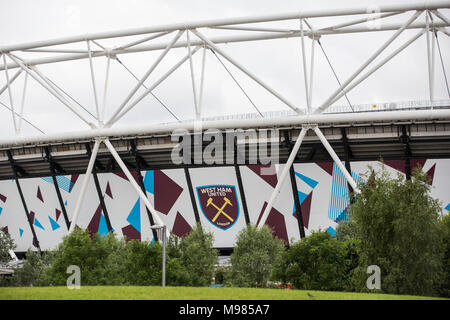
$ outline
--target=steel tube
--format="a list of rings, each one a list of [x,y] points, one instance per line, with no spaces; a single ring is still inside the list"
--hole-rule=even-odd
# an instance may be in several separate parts
[[[69,102],[63,97],[54,89],[52,88],[51,84],[49,84],[43,77],[42,79],[35,75],[34,73],[15,57],[13,55],[9,55],[9,57],[19,65],[21,69],[25,71],[27,73],[48,91],[56,98],[62,103],[66,106],[84,122],[90,126],[92,129],[96,126],[87,120],[71,106]],[[39,72],[36,69],[32,69],[38,74],[39,76]]]
[[[330,102],[330,105],[337,101],[343,96],[345,95],[351,90],[358,85],[376,71],[407,47],[413,42],[419,38],[425,31],[425,29],[418,33],[412,38],[394,51],[375,66],[369,71],[348,86],[337,96]]]
[[[132,29],[94,33],[86,35],[86,34],[40,41],[31,42],[22,44],[8,45],[0,47],[0,52],[6,52],[36,48],[85,41],[129,36],[142,34],[153,33],[185,29],[189,29],[227,25],[254,23],[287,20],[292,20],[302,18],[306,18],[350,15],[367,14],[367,6],[363,6],[356,8],[346,8],[322,10],[307,10],[300,12],[277,14],[249,17],[234,18],[214,19],[195,22],[180,23],[151,27],[132,28]],[[450,3],[447,1],[422,1],[417,3],[386,5],[379,6],[379,13],[416,10],[432,10],[444,8],[450,8]]]
[[[25,73],[23,89],[22,94],[21,104],[19,120],[18,127],[18,131],[20,134],[21,128],[23,115],[25,100],[27,85],[28,75],[29,74]]]
[[[346,179],[356,193],[360,193],[360,191],[357,186],[351,175],[346,169],[332,147],[331,146],[317,125],[313,129],[314,131],[321,141],[323,145],[326,149],[336,164],[344,175]]]
[[[167,54],[172,47],[178,40],[180,38],[184,31],[179,31],[169,44],[167,45],[165,49],[158,57],[144,75],[127,96],[125,99],[117,109],[109,120],[108,119],[107,125],[111,125],[115,120],[115,119],[134,95],[137,91],[158,65]]]
[[[82,203],[84,199],[86,193],[87,187],[93,168],[99,148],[101,141],[98,139],[96,139],[91,155],[85,175],[82,183],[80,192],[73,215],[69,231],[69,233],[72,233],[76,225],[77,220],[79,215]]]
[[[304,36],[303,19],[300,19],[301,47],[302,58],[303,68],[304,81],[305,89],[306,101],[308,113],[309,115],[311,112],[311,105],[309,97],[308,80],[308,74],[306,60],[305,47],[304,40]]]
[[[149,201],[147,197],[137,183],[125,164],[109,140],[105,138],[104,142],[109,151],[116,161],[123,172],[126,176],[133,187],[150,212],[155,219],[156,224],[165,225]]]
[[[18,131],[16,122],[15,111],[11,89],[11,84],[9,76],[8,68],[5,69],[6,85],[8,90],[8,94],[10,103],[11,109],[12,120],[16,136],[18,133]],[[4,53],[2,57],[5,65],[6,65],[6,56]]]
[[[294,37],[300,37],[300,32],[286,33],[276,33],[270,32],[261,34],[249,35],[243,35],[221,36],[211,37],[210,39],[214,44],[256,41],[279,39],[286,39]],[[318,36],[327,35],[334,35],[360,33],[382,31],[389,31],[398,30],[402,24],[396,23],[386,23],[378,29],[370,29],[360,26],[343,28],[335,30],[315,30],[314,35]],[[24,62],[27,66],[83,59],[88,59],[88,53],[84,54],[69,54],[46,57],[24,60]],[[112,49],[109,54],[123,54],[158,50],[162,50],[167,46],[167,42],[140,46],[135,46],[128,49]],[[425,27],[425,23],[421,22],[417,22],[410,25],[407,29],[421,29]],[[186,41],[179,41],[172,48],[183,48],[187,46]],[[103,51],[97,52],[93,52],[92,58],[109,55]],[[440,28],[450,26],[450,24],[442,22],[436,22],[434,26]],[[203,45],[203,41],[199,40],[195,40],[191,42],[191,46]],[[8,63],[8,69],[18,68],[18,65],[14,63]],[[313,33],[305,30],[304,35],[310,37]],[[0,70],[4,70],[4,65],[0,65]]]
[[[401,28],[396,31],[375,53],[370,56],[368,60],[359,67],[340,87],[324,102],[313,112],[315,113],[319,113],[324,111],[330,106],[330,102],[339,94],[344,90],[346,86],[358,76],[364,69],[384,51],[401,33],[405,30],[407,26],[411,24],[422,12],[418,11],[413,15],[403,24]]]
[[[199,32],[196,30],[191,31],[201,39],[206,42],[207,45],[222,56],[252,79],[285,104],[293,110],[298,113],[304,113],[300,109],[286,99],[271,88],[261,80],[251,73],[249,70],[232,58]]]
[[[90,71],[92,83],[94,98],[95,105],[96,109],[96,114],[98,122],[100,123],[100,113],[99,108],[98,97],[96,87],[96,83],[93,65],[92,58],[92,53],[90,45],[90,41],[86,41],[87,45],[88,53],[89,57],[89,61]]]
[[[298,151],[305,136],[308,130],[308,128],[303,127],[300,132],[299,137],[298,135],[297,140],[294,145],[287,161],[280,176],[268,202],[264,212],[260,220],[259,219],[258,227],[262,226],[264,225],[271,210],[275,201],[286,178],[289,172],[291,166],[297,155]]]
[[[20,69],[10,78],[9,82],[10,86],[22,72],[24,70]],[[1,96],[6,89],[7,91],[8,85],[8,84],[4,85],[0,90],[0,94]]]
[[[285,126],[298,127],[302,125],[313,124],[352,124],[368,122],[384,122],[409,121],[414,122],[419,121],[450,120],[450,109],[437,109],[431,110],[427,110],[386,111],[331,114],[303,115],[299,115],[271,118],[238,119],[226,120],[206,120],[202,121],[202,130],[217,129],[222,130],[236,128],[264,128],[278,126]],[[67,132],[63,132],[38,136],[25,136],[2,139],[0,139],[0,148],[8,148],[20,145],[21,146],[31,144],[45,144],[55,142],[92,140],[98,137],[118,137],[147,135],[170,135],[173,131],[182,129],[193,131],[197,122],[193,120],[191,121],[166,123],[164,124],[153,124],[138,126],[132,126],[124,128],[99,128],[90,130]]]
[[[189,30],[186,31],[187,40],[187,44],[189,59],[190,72],[191,78],[191,82],[192,86],[194,103],[195,113],[196,117],[199,117],[199,110],[198,106],[197,93],[195,81],[194,69],[192,57],[191,46],[190,38],[189,34]]]

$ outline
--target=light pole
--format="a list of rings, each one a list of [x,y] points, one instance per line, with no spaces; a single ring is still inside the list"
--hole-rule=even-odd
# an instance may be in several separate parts
[[[163,245],[162,260],[162,286],[165,287],[166,285],[166,225],[155,225],[151,226],[151,229],[160,230],[162,230],[161,236]]]

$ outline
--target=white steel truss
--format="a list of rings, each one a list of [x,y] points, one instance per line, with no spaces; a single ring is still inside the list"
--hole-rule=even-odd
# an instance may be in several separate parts
[[[427,2],[380,6],[376,16],[365,7],[332,10],[314,10],[272,15],[202,21],[97,33],[12,45],[0,46],[2,61],[0,68],[5,74],[6,84],[0,88],[0,95],[8,90],[10,108],[16,137],[0,139],[0,147],[4,148],[31,143],[41,144],[53,141],[64,141],[78,139],[96,139],[75,211],[70,231],[74,229],[100,143],[105,144],[159,225],[164,225],[157,213],[135,181],[108,138],[115,136],[139,134],[166,133],[178,129],[196,130],[202,118],[203,96],[205,76],[205,64],[207,49],[218,54],[297,114],[281,118],[222,121],[201,121],[201,130],[284,125],[291,124],[303,126],[258,225],[264,225],[304,138],[309,130],[313,130],[345,177],[355,193],[360,192],[357,185],[317,126],[322,123],[335,123],[366,119],[370,120],[433,119],[450,119],[450,110],[398,111],[370,113],[336,114],[323,114],[328,108],[423,35],[426,34],[429,100],[433,102],[435,95],[434,75],[435,71],[436,39],[434,35],[438,32],[449,36],[450,21],[441,11],[450,8],[450,1],[425,1]],[[299,37],[300,56],[304,83],[306,109],[296,104],[276,90],[223,49],[221,44],[237,42],[250,43],[256,41]],[[313,104],[314,54],[316,42],[324,35],[328,36],[381,31],[395,31],[386,41],[324,101],[318,105]],[[140,127],[117,128],[113,127],[125,115],[165,80],[186,61],[189,61],[195,119],[189,121],[151,125]],[[25,136],[20,135],[27,88],[28,75],[32,78],[88,126],[88,130],[45,135]],[[87,59],[89,63],[95,115],[96,124],[85,116],[67,93],[50,81],[37,66],[74,60]],[[109,119],[105,119],[105,113],[110,75],[110,64],[120,56],[133,53],[163,50],[124,99],[113,112]],[[147,88],[144,83],[165,58],[169,52],[178,48],[186,48],[188,53]],[[363,73],[404,31],[417,28],[417,33],[367,71]],[[94,69],[94,62],[101,57],[107,58],[102,100],[99,96]],[[25,73],[19,113],[16,112],[11,87],[21,73]],[[311,21],[317,18],[339,17],[348,17],[348,21],[319,28],[314,28]],[[402,23],[384,23],[377,28],[368,27],[367,21],[379,21],[401,14],[407,15],[408,19]],[[196,83],[193,55],[203,48],[200,76],[200,83]],[[285,21],[298,21],[298,28],[290,29],[262,25],[266,23]],[[111,49],[98,42],[113,37],[124,43]],[[305,38],[311,38],[310,63],[308,67]],[[24,55],[48,53],[53,55],[45,57],[21,58]],[[215,29],[231,35],[211,36],[205,35]],[[164,36],[172,37],[168,42],[154,42]],[[77,49],[63,47],[72,44],[85,45]],[[141,88],[146,89],[135,97]],[[142,35],[140,39],[130,38]],[[12,76],[12,69],[18,69]],[[421,23],[419,17],[426,18]],[[186,40],[181,38],[186,32]]]

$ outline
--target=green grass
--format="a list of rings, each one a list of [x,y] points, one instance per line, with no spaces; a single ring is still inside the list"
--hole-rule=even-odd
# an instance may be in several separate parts
[[[320,300],[410,300],[437,299],[433,297],[410,296],[367,293],[338,292],[295,290],[269,289],[243,288],[177,287],[163,287],[111,286],[83,286],[78,290],[74,289],[70,290],[66,287],[6,287],[0,288],[0,300],[33,300],[37,299],[48,300],[69,300],[73,299],[80,300],[125,300],[129,299],[140,300],[255,300],[309,300],[313,299]],[[308,295],[308,293],[313,296],[313,298]]]

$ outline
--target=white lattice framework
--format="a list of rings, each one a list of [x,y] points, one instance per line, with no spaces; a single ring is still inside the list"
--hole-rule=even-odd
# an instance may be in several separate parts
[[[367,112],[338,114],[323,113],[333,104],[422,36],[426,36],[429,100],[432,104],[435,99],[435,88],[436,32],[450,37],[450,32],[445,28],[450,26],[450,21],[442,11],[450,8],[450,1],[427,1],[420,3],[382,6],[369,10],[365,7],[334,10],[317,10],[261,16],[211,20],[97,33],[5,46],[0,47],[0,68],[6,81],[0,92],[9,96],[9,105],[15,138],[0,138],[0,147],[4,148],[28,144],[43,144],[59,141],[69,141],[92,138],[95,142],[74,214],[70,231],[75,227],[76,222],[100,144],[104,143],[154,217],[156,225],[164,225],[158,214],[133,178],[130,172],[109,140],[110,137],[148,134],[169,133],[177,129],[195,131],[201,121],[202,130],[213,128],[220,129],[246,127],[265,127],[287,125],[298,125],[302,128],[260,221],[260,225],[264,224],[304,138],[308,130],[313,130],[338,166],[355,192],[359,192],[358,187],[319,128],[318,124],[360,121],[443,119],[450,119],[450,109],[429,109],[417,111],[385,111],[374,113]],[[203,96],[205,65],[205,53],[207,48],[222,57],[284,104],[294,114],[275,118],[257,118],[234,120],[202,120]],[[230,55],[220,44],[239,42],[251,44],[256,41],[286,38],[299,38],[306,104],[305,108],[292,102]],[[319,104],[312,105],[314,67],[314,52],[316,43],[323,36],[385,31],[392,31],[386,41],[333,92]],[[189,62],[195,120],[156,124],[138,127],[116,128],[118,122],[185,62]],[[81,120],[87,127],[83,130],[53,134],[21,135],[24,104],[28,77],[33,79],[53,96],[75,117]],[[40,69],[40,65],[67,62],[88,59],[96,113],[88,117],[63,89],[55,85]],[[110,117],[106,119],[105,114],[109,78],[110,62],[122,55],[156,50],[159,54],[145,73],[137,82],[124,100],[117,104]],[[178,48],[187,48],[187,54],[148,87],[144,83],[170,51]],[[375,64],[373,62],[406,30],[416,30],[413,36]],[[106,59],[105,81],[103,88],[98,88],[93,63],[95,59]],[[21,74],[25,75],[20,106],[15,105],[12,96],[11,87]],[[313,19],[337,17],[347,17],[346,22],[315,29]],[[298,29],[276,28],[264,24],[281,21],[298,21]],[[199,84],[196,80],[192,55],[203,52]],[[399,23],[383,23],[377,27],[376,22],[400,14],[408,15],[407,21]],[[124,43],[111,49],[103,46],[100,41],[113,38]],[[228,35],[206,36],[204,32],[212,30],[228,31]],[[306,43],[308,37],[311,41],[309,65],[307,60]],[[21,58],[24,51],[29,56],[35,52],[36,58]],[[166,42],[157,42],[160,37],[172,37]],[[73,44],[77,44],[82,49],[73,49]],[[42,58],[42,53],[51,54]],[[371,28],[367,21],[374,23]],[[36,107],[32,112],[39,112]]]

